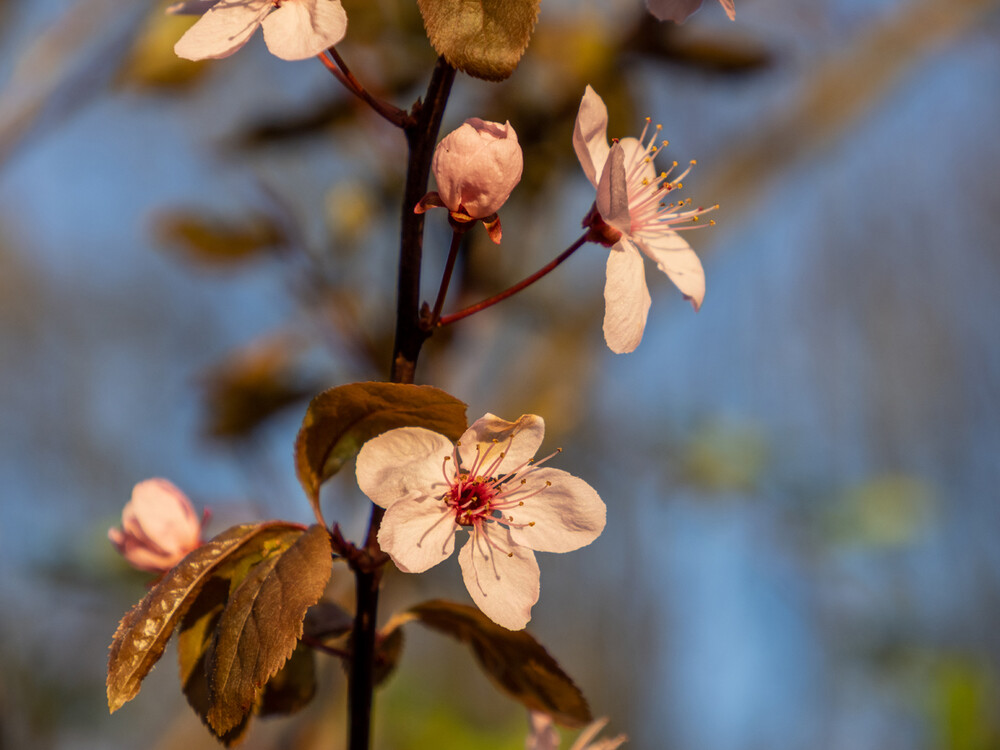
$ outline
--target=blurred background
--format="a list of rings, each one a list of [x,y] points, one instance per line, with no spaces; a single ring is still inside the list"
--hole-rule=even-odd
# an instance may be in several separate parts
[[[425,349],[417,375],[470,403],[469,415],[541,413],[561,465],[593,483],[609,506],[608,530],[595,544],[571,555],[540,555],[542,594],[530,627],[631,747],[655,750],[986,750],[1000,747],[1000,459],[1000,129],[1000,3],[995,0],[738,0],[735,24],[713,0],[681,27],[656,23],[637,0],[544,0],[537,32],[517,73],[502,85],[458,77],[442,133],[471,116],[512,122],[525,150],[525,178],[504,210],[502,246],[473,231],[446,312],[484,298],[537,269],[574,240],[594,197],[570,147],[573,118],[587,82],[607,100],[614,136],[636,135],[647,115],[664,124],[668,159],[699,160],[682,193],[698,205],[721,204],[716,227],[687,235],[706,266],[708,293],[698,315],[651,263],[646,268],[653,304],[643,343],[633,355],[612,355],[601,338],[605,250],[592,244],[522,295],[437,335]],[[107,648],[118,619],[144,592],[147,578],[126,568],[105,539],[136,481],[167,476],[212,513],[211,535],[236,522],[275,517],[309,522],[312,514],[294,476],[291,446],[310,395],[335,384],[387,377],[404,139],[345,93],[319,62],[284,63],[268,54],[259,36],[230,59],[199,65],[176,59],[170,48],[191,21],[163,16],[163,5],[96,0],[0,3],[0,748],[215,748],[179,692],[172,647],[135,700],[109,718],[103,691]],[[377,747],[389,750],[523,748],[525,711],[491,686],[460,645],[410,625],[398,672],[377,697]],[[423,92],[434,57],[410,0],[343,0],[351,22],[340,51],[362,82],[401,107]],[[294,718],[256,721],[245,748],[342,748],[344,679],[337,664],[324,660],[318,699]],[[450,561],[425,576],[388,575],[382,614],[439,595],[467,602],[457,565]],[[325,513],[359,535],[368,510],[347,470],[325,488]],[[426,240],[425,295],[436,289],[449,239],[444,215],[430,213]],[[340,572],[329,595],[350,601],[350,578]]]

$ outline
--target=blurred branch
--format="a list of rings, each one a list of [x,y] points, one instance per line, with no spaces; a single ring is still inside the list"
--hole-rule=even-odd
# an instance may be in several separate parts
[[[715,172],[699,177],[699,194],[721,199],[727,220],[752,207],[753,201],[766,193],[764,181],[773,180],[801,159],[831,145],[880,103],[892,87],[897,85],[924,60],[974,28],[987,14],[1000,6],[1000,0],[915,0],[900,4],[895,15],[874,26],[841,53],[822,63],[810,74],[805,75],[798,101],[769,124],[763,125],[756,134],[749,134],[745,143],[731,158],[716,161],[721,166]]]
[[[114,0],[79,0],[27,48],[10,80],[0,93],[0,167],[10,157],[29,134],[38,134],[42,128],[62,120],[93,98],[111,78],[129,49],[132,41],[148,10],[141,5],[126,9]]]

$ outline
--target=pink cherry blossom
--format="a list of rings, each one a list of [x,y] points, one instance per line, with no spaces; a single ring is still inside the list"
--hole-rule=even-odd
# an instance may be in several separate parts
[[[594,489],[582,480],[560,470],[541,466],[550,456],[537,462],[533,458],[544,437],[544,421],[536,415],[524,415],[512,423],[488,413],[469,427],[455,446],[444,436],[424,428],[406,427],[389,431],[365,443],[357,459],[357,483],[373,502],[386,509],[377,538],[381,547],[403,572],[420,573],[447,559],[455,549],[455,532],[468,531],[468,538],[458,555],[465,585],[479,608],[498,625],[513,630],[524,628],[539,594],[539,570],[533,551],[568,552],[593,542],[605,527],[606,508]]]
[[[141,482],[134,487],[131,498],[122,511],[122,529],[112,528],[107,531],[110,541],[129,563],[137,569],[160,574],[172,568],[187,554],[201,545],[202,522],[197,516],[189,500],[177,487],[167,480],[155,478]]]
[[[465,223],[481,219],[486,226],[494,242],[500,242],[500,224],[496,215],[520,180],[523,167],[523,158],[516,133],[509,122],[502,124],[471,118],[440,141],[433,156],[432,167],[438,190],[425,196],[415,208],[415,212],[421,213],[432,207],[447,207],[454,222]]]
[[[646,0],[648,9],[658,19],[662,21],[673,21],[677,23],[682,23],[701,6],[703,0]],[[730,20],[735,20],[735,0],[719,0]]]
[[[698,257],[677,231],[698,226],[702,215],[718,207],[690,208],[690,199],[668,203],[668,194],[681,187],[690,167],[671,177],[675,164],[666,172],[656,173],[652,160],[661,147],[655,143],[661,129],[658,124],[645,140],[650,126],[649,119],[639,138],[624,138],[609,145],[607,138],[608,112],[603,101],[589,85],[582,99],[573,134],[574,148],[586,175],[597,190],[596,202],[583,224],[590,227],[589,239],[611,248],[606,268],[604,335],[609,348],[616,353],[632,352],[642,339],[650,302],[641,252],[652,259],[698,310],[705,294],[704,272]]]
[[[530,731],[525,743],[525,750],[558,750],[560,746],[560,737],[550,716],[541,712],[531,711],[529,715]],[[609,721],[606,717],[594,721],[582,731],[568,750],[616,750],[628,740],[624,734],[611,738],[596,738]]]
[[[169,7],[167,12],[179,14],[203,14],[201,19],[194,24],[175,45],[175,53],[182,58],[193,60],[227,57],[242,47],[259,27],[263,26],[264,38],[269,50],[278,57],[287,60],[301,60],[317,55],[341,41],[346,34],[347,16],[339,0],[188,0]]]

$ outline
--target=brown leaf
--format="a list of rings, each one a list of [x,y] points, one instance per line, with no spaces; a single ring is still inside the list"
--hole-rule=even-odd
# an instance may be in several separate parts
[[[212,644],[217,625],[228,599],[231,581],[221,576],[212,576],[202,588],[184,616],[178,629],[177,646],[182,690],[189,704],[212,734],[227,747],[233,746],[241,740],[249,727],[251,715],[247,715],[244,721],[222,735],[215,732],[206,719],[209,706],[209,690],[206,666],[207,656]]]
[[[491,81],[500,81],[509,77],[515,69],[528,44],[538,16],[540,0],[417,0],[428,37],[435,49],[450,65],[472,76]]]
[[[232,527],[189,554],[176,566],[137,604],[120,621],[110,648],[107,683],[107,693],[110,712],[114,712],[138,693],[143,679],[159,659],[173,630],[208,580],[218,567],[239,557],[253,555],[283,536],[303,533],[300,525],[277,522],[259,523]]]
[[[335,387],[316,396],[309,406],[295,444],[296,468],[299,479],[318,515],[319,511],[319,490],[322,483],[333,475],[370,439],[391,429],[407,426],[425,427],[457,441],[466,428],[465,404],[435,387],[377,382],[364,382]]]
[[[314,651],[300,642],[286,663],[268,682],[264,690],[259,710],[260,716],[275,715],[289,715],[305,707],[314,697],[316,690],[316,677]]]
[[[233,591],[218,623],[216,638],[208,658],[210,705],[206,718],[217,733],[224,734],[244,720],[253,707],[261,689],[290,657],[303,631],[303,619],[308,608],[320,599],[331,573],[331,551],[329,533],[323,526],[313,525],[285,550],[279,550],[254,567],[243,581]]]
[[[498,687],[531,710],[547,713],[557,721],[569,727],[583,726],[592,720],[588,705],[580,690],[541,644],[525,631],[510,631],[497,625],[476,608],[443,600],[432,600],[413,607],[397,616],[387,626],[387,631],[414,618],[426,626],[451,636],[469,645],[483,669]]]

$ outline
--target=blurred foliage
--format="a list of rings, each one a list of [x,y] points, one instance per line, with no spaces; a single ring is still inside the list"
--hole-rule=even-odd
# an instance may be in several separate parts
[[[703,491],[719,493],[750,493],[754,491],[760,478],[768,467],[769,460],[768,447],[762,435],[752,427],[711,421],[698,428],[686,439],[680,461],[680,475],[684,481]]]
[[[198,81],[211,67],[205,62],[193,62],[178,57],[173,50],[174,45],[196,19],[191,16],[165,14],[169,2],[160,2],[152,8],[119,72],[119,81],[124,85],[148,90],[182,88]]]
[[[911,543],[930,523],[935,503],[935,494],[925,482],[916,477],[892,474],[874,478],[848,490],[831,510],[834,535],[841,542],[888,547]]]

